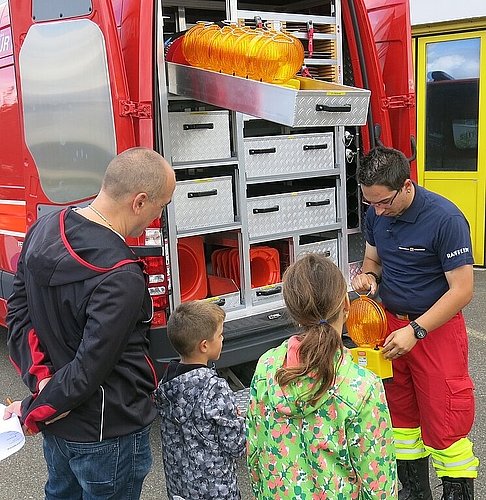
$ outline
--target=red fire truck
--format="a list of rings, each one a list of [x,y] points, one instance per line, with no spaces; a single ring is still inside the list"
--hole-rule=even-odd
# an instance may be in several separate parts
[[[183,300],[212,299],[226,309],[225,346],[219,365],[223,368],[249,362],[293,332],[282,301],[281,272],[304,251],[324,252],[339,264],[348,281],[359,271],[364,246],[360,227],[362,216],[359,190],[354,176],[360,153],[377,144],[396,147],[412,159],[415,116],[408,0],[270,0],[263,5],[255,0],[200,1],[178,0],[24,0],[0,0],[0,323],[5,324],[6,305],[25,233],[38,217],[67,206],[88,204],[97,192],[107,163],[119,152],[136,145],[154,148],[171,161],[179,181],[173,201],[161,218],[139,238],[127,241],[147,264],[155,313],[152,325],[152,355],[159,369],[174,355],[164,329],[170,310]],[[307,77],[299,90],[184,65],[174,55],[179,35],[199,21],[229,21],[251,28],[262,26],[288,31],[300,40],[305,50],[303,73]]]

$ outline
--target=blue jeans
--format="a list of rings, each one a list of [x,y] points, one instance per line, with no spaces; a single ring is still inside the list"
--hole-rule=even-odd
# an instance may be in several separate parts
[[[48,471],[48,478],[45,488],[45,500],[136,500],[140,498],[143,480],[150,470],[152,463],[152,458],[150,446],[150,425],[140,431],[121,437],[88,443],[73,442],[48,434],[44,432],[43,449]]]

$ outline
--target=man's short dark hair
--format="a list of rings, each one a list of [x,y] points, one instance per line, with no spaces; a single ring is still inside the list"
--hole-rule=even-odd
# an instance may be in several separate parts
[[[410,164],[404,154],[398,150],[379,146],[373,149],[367,154],[362,157],[357,169],[357,177],[358,183],[367,187],[375,185],[381,185],[385,186],[391,190],[398,190],[402,188],[406,180],[410,178]]]

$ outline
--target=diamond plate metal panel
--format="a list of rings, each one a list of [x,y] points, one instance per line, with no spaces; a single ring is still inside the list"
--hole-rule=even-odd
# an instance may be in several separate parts
[[[367,115],[369,96],[366,92],[361,90],[357,91],[348,90],[341,92],[326,92],[319,95],[307,95],[303,92],[298,94],[296,100],[293,127],[305,126],[334,126],[341,125],[348,126],[361,125],[365,124]]]
[[[330,258],[336,265],[339,265],[338,256],[338,243],[337,239],[330,239],[301,245],[297,248],[296,257],[299,258],[299,255],[309,252],[323,254]]]
[[[174,193],[173,200],[177,230],[179,231],[184,230],[218,226],[224,224],[229,224],[234,222],[234,216],[232,182],[231,176],[225,176],[223,177],[191,180],[178,182]]]
[[[248,229],[250,238],[316,228],[336,223],[335,188],[326,188],[317,190],[296,192],[251,198],[247,198]]]
[[[311,134],[248,138],[244,139],[245,148],[244,153],[246,178],[254,178],[267,177],[285,174],[297,174],[305,172],[315,172],[334,168],[334,159],[333,136],[331,132],[321,134]]]
[[[252,304],[259,304],[268,302],[272,302],[278,300],[283,300],[282,283],[278,283],[274,284],[251,289]]]
[[[303,126],[307,127],[316,126],[362,125],[366,123],[370,94],[368,90],[313,79],[297,77],[301,86],[299,90],[219,73],[194,67],[167,62],[168,86],[171,93],[192,98],[200,101],[293,127]]]
[[[226,159],[231,157],[229,122],[229,111],[209,111],[207,112],[175,112],[169,113],[169,121],[172,157],[172,162],[183,162],[207,160],[222,159]]]
[[[348,235],[348,262],[355,262],[362,261],[364,255],[366,242],[363,233],[354,233]]]
[[[362,267],[363,262],[357,262],[353,263],[349,263],[349,283],[357,276],[361,273]]]
[[[211,297],[204,300],[215,303],[221,307],[226,311],[234,309],[241,306],[241,300],[239,292],[234,292],[232,293],[220,295],[216,297]]]

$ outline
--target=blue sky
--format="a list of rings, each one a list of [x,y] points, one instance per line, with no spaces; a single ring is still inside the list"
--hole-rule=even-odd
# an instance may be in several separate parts
[[[466,39],[443,42],[427,43],[427,74],[432,71],[442,71],[450,75],[455,79],[472,78],[478,78],[480,69],[479,63],[480,41],[479,38]]]

